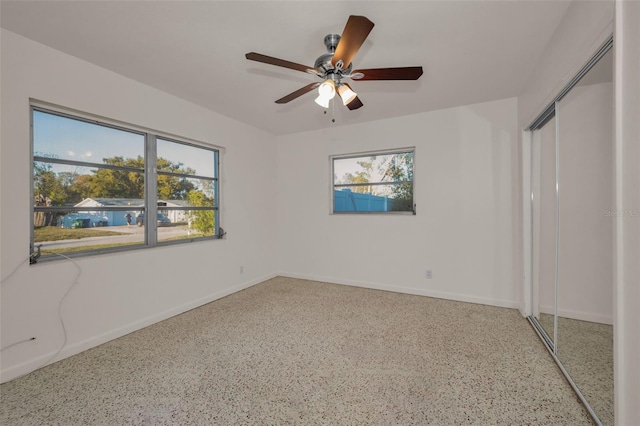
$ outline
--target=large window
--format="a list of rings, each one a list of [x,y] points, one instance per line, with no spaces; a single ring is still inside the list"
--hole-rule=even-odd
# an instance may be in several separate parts
[[[375,213],[410,212],[415,214],[413,173],[414,149],[405,149],[394,151],[357,154],[345,156],[335,156],[331,158],[333,181],[333,213]]]
[[[32,106],[33,183],[31,244],[34,251],[40,246],[44,258],[57,254],[72,255],[119,250],[214,238],[219,234],[218,201],[219,150],[159,136],[155,134]]]

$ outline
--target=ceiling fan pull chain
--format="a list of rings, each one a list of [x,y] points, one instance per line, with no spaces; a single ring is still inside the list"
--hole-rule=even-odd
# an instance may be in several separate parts
[[[335,97],[331,100],[332,118],[332,123],[335,123]]]

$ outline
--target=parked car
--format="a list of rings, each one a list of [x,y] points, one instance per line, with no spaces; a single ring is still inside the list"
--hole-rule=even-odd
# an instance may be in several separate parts
[[[169,226],[171,223],[170,219],[164,215],[158,212],[157,217],[157,226]],[[137,215],[136,220],[136,225],[139,227],[143,226],[144,224],[145,217],[145,213],[141,213]]]
[[[61,228],[65,228],[69,229],[108,226],[108,217],[97,213],[73,212],[57,218],[56,225]]]

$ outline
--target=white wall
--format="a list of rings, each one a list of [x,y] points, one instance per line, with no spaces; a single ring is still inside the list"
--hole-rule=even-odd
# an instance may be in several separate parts
[[[513,234],[514,146],[516,142],[516,99],[508,99],[338,128],[329,126],[324,130],[278,137],[278,231],[279,272],[283,275],[503,306],[516,307],[520,297],[519,288],[513,284],[512,267]],[[329,156],[333,155],[403,147],[415,146],[415,199],[418,215],[330,215],[331,180]],[[433,269],[433,279],[426,280],[426,268]]]
[[[640,216],[634,213],[640,211],[640,119],[640,41],[640,2],[618,1],[616,5],[614,86],[615,130],[615,209],[623,214],[615,219],[615,250],[614,343],[615,416],[617,425],[639,424],[640,420],[640,365],[638,359],[640,348]]]
[[[29,204],[30,169],[29,98],[224,147],[222,154],[221,222],[228,234],[226,239],[77,259],[82,274],[61,307],[68,333],[68,342],[57,360],[274,276],[276,260],[273,248],[276,212],[271,189],[277,187],[273,165],[275,161],[275,140],[273,136],[116,74],[3,30],[1,42],[2,76],[1,180],[0,187],[1,277],[5,277],[29,255]],[[23,263],[11,278],[2,283],[1,347],[32,337],[37,339],[2,351],[2,380],[6,381],[41,365],[63,344],[63,333],[58,317],[58,303],[73,281],[75,268],[70,262],[62,260],[30,266]],[[212,85],[201,90],[216,90]]]

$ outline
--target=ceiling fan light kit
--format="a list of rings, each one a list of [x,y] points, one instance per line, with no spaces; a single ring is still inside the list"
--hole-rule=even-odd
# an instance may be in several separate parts
[[[335,82],[331,79],[327,79],[320,85],[318,89],[319,95],[326,98],[331,99],[334,97],[336,92],[335,87]]]
[[[343,105],[347,105],[353,101],[357,96],[357,94],[346,84],[341,84],[338,89],[338,93],[343,102]]]
[[[324,108],[327,109],[329,108],[329,103],[331,99],[324,97],[323,98],[320,94],[315,100],[315,103]]]
[[[315,99],[316,103],[324,108],[329,108],[329,103],[335,96],[337,92],[344,105],[350,110],[354,110],[363,106],[358,96],[348,84],[342,82],[343,77],[354,80],[417,80],[423,73],[422,66],[410,67],[365,69],[352,71],[352,61],[374,26],[373,22],[363,16],[350,15],[342,35],[332,34],[325,36],[324,43],[328,52],[318,57],[315,62],[313,68],[300,64],[252,52],[245,55],[247,59],[317,75],[322,79],[322,83],[312,83],[274,102],[281,104],[286,103],[301,96],[317,87],[319,96]]]

